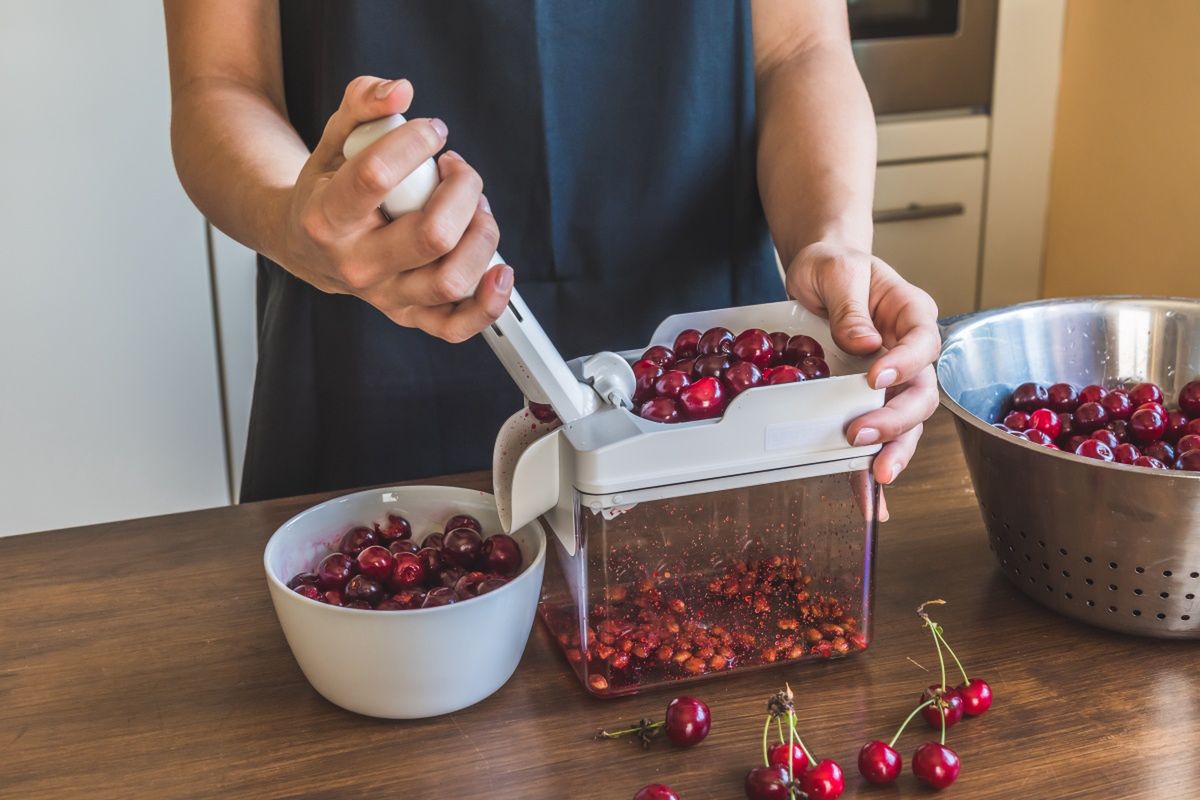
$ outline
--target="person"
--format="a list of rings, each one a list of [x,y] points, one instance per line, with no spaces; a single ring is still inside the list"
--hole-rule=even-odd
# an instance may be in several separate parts
[[[867,375],[873,386],[887,389],[887,404],[850,424],[846,437],[855,444],[886,442],[873,466],[878,481],[890,484],[907,464],[937,399],[932,363],[939,349],[935,304],[871,252],[875,140],[872,108],[852,58],[844,3],[786,0],[612,0],[601,4],[559,0],[165,0],[172,98],[172,146],[178,174],[188,194],[213,225],[261,254],[258,269],[258,361],[241,497],[245,501],[486,468],[500,425],[522,399],[478,333],[497,318],[518,278],[522,295],[565,357],[642,346],[661,319],[673,313],[780,300],[787,294],[829,321],[834,342],[851,354],[879,354]],[[416,165],[436,154],[441,183],[424,209],[387,221],[377,207]],[[358,123],[401,112],[410,120],[347,162],[342,143]],[[506,264],[488,265],[503,229]]]

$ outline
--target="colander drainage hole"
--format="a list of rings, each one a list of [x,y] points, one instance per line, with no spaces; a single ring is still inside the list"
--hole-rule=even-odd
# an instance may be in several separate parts
[[[1114,562],[1109,562],[1109,564],[1108,565],[1110,569],[1114,570],[1118,569],[1119,564],[1118,566],[1117,562],[1113,561]]]
[[[1160,598],[1165,599],[1169,598],[1169,592],[1160,592]]]
[[[1087,606],[1092,607],[1096,606],[1095,605],[1095,601],[1090,599],[1085,601]]]
[[[1066,578],[1070,578],[1070,572],[1067,570],[1062,570],[1062,576]]]
[[[1090,586],[1094,585],[1094,580],[1090,578],[1086,578],[1085,581],[1086,585]]]
[[[1093,558],[1090,556],[1084,556],[1084,561],[1089,564],[1093,562]]]
[[[1053,592],[1054,590],[1052,586],[1048,584],[1046,586],[1046,590],[1049,592]]]
[[[1118,587],[1116,584],[1109,584],[1107,588],[1111,591],[1117,591]]]
[[[1132,610],[1132,615],[1136,617],[1141,616],[1141,611],[1137,609]]]
[[[1035,578],[1033,576],[1029,576],[1029,581],[1031,584],[1036,582]]]
[[[1190,600],[1191,600],[1195,599],[1195,595],[1191,593],[1189,593],[1185,595],[1185,599]]]
[[[1135,588],[1133,591],[1134,595],[1140,596],[1143,594],[1143,590],[1139,588]]]
[[[1044,541],[1042,540],[1038,540],[1037,543],[1040,547],[1045,548],[1046,546]]]
[[[1190,620],[1190,615],[1184,614],[1186,615],[1181,615],[1180,619],[1184,621]]]
[[[1135,567],[1135,572],[1139,574],[1143,574],[1145,572],[1145,568],[1142,566],[1139,566]]]
[[[1160,613],[1156,614],[1156,618],[1160,620],[1164,620],[1167,616],[1165,614],[1160,612]]]
[[[1172,577],[1173,573],[1171,570],[1164,570],[1162,574],[1164,578],[1165,577]]]
[[[1116,613],[1118,609],[1116,605],[1110,605],[1107,610],[1111,613]]]
[[[1043,569],[1047,571],[1049,570],[1049,565],[1047,562],[1043,562],[1042,565]]]
[[[1194,579],[1196,578],[1200,578],[1200,572],[1190,572],[1190,577]]]
[[[1073,600],[1073,594],[1069,592],[1064,592],[1064,597],[1069,600]]]
[[[1064,556],[1068,556],[1068,551],[1064,548],[1060,548],[1059,551],[1060,555]]]
[[[1032,561],[1031,555],[1027,553],[1023,555],[1025,559],[1030,562]]]

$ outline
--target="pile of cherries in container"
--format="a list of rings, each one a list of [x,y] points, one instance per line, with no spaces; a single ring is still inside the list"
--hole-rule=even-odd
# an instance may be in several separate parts
[[[757,387],[825,378],[831,376],[822,346],[812,337],[752,328],[735,335],[725,327],[714,327],[702,333],[694,329],[683,330],[676,338],[672,347],[658,345],[650,347],[632,367],[636,382],[634,400],[637,414],[654,422],[669,423],[708,419],[721,416],[729,402],[741,392]]]
[[[288,581],[288,588],[310,599],[336,606],[367,610],[404,610],[442,606],[471,599],[500,588],[521,570],[523,558],[518,542],[506,534],[494,534],[484,539],[480,522],[466,513],[451,517],[442,531],[428,534],[419,545],[413,540],[411,524],[403,516],[389,513],[384,522],[353,527],[340,538],[334,551],[322,558],[312,571],[300,572]]]
[[[1011,411],[994,427],[1044,446],[1103,461],[1149,468],[1200,471],[1200,380],[1193,380],[1179,391],[1176,408],[1168,408],[1162,389],[1150,381],[1112,389],[1090,384],[1079,391],[1068,382],[1046,386],[1036,383],[1022,383],[1011,394]]]

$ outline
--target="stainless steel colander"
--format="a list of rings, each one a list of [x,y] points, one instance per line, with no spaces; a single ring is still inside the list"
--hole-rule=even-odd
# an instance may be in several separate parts
[[[957,429],[993,550],[1004,573],[1034,600],[1063,614],[1105,628],[1140,635],[1175,638],[1200,638],[1200,473],[1154,470],[1099,462],[1037,446],[989,426],[1001,416],[1013,387],[1026,381],[1113,385],[1139,380],[1154,380],[1172,400],[1181,386],[1200,375],[1200,300],[1113,297],[1041,301],[956,317],[943,323],[943,348],[937,367],[943,403],[955,415]]]

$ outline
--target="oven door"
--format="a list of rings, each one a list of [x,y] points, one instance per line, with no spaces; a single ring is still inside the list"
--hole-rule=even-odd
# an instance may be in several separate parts
[[[966,108],[985,109],[990,105],[995,47],[997,0],[847,0],[855,57],[877,114],[901,113]]]

